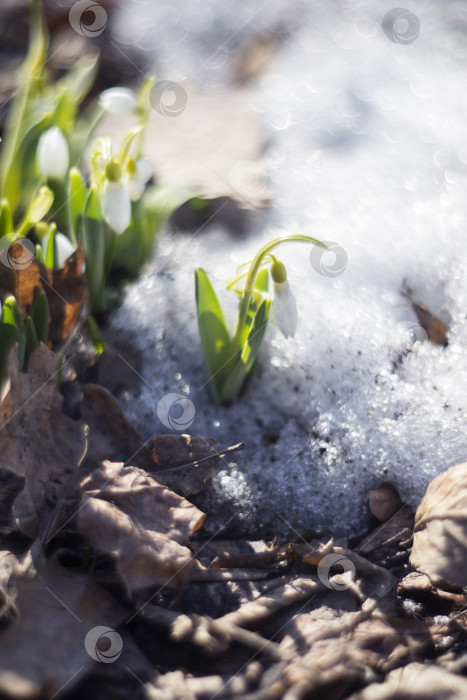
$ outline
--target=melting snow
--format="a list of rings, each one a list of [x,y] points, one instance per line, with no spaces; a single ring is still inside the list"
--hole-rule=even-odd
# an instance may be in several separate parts
[[[269,70],[258,79],[251,105],[272,135],[266,157],[273,195],[272,212],[259,218],[248,239],[235,239],[215,224],[198,234],[165,234],[147,273],[131,290],[112,323],[116,334],[129,333],[144,354],[142,391],[121,398],[128,416],[145,436],[166,430],[157,417],[157,403],[167,392],[186,394],[195,406],[195,418],[188,432],[215,436],[223,446],[245,440],[248,448],[226,464],[205,500],[211,529],[224,522],[253,534],[326,529],[342,537],[365,530],[368,514],[366,493],[380,481],[389,479],[412,506],[416,506],[431,478],[467,456],[467,247],[466,243],[467,191],[467,42],[467,6],[459,2],[409,2],[409,9],[420,19],[420,35],[408,45],[391,42],[380,28],[383,15],[393,7],[388,2],[252,2],[233,6],[230,2],[179,0],[170,4],[176,14],[172,28],[154,27],[153,43],[165,36],[159,56],[168,78],[179,79],[198,66],[196,79],[209,87],[229,78],[229,56],[247,35],[286,27],[288,32]],[[286,341],[270,326],[255,373],[243,396],[234,405],[218,409],[211,405],[195,315],[193,270],[200,264],[209,272],[233,326],[237,301],[224,285],[239,263],[252,257],[262,243],[276,235],[298,231],[340,244],[335,261],[331,252],[311,266],[309,247],[297,243],[284,246],[280,252],[298,303],[300,318],[296,339]],[[422,335],[409,301],[400,293],[404,278],[420,301],[451,325],[447,349],[414,340]],[[337,277],[318,273],[319,261],[328,268],[343,266],[347,257],[347,266]],[[137,3],[150,16],[154,6]],[[217,63],[208,57],[220,46]]]

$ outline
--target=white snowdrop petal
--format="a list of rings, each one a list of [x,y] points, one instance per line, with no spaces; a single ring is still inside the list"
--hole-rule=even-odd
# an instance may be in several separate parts
[[[137,171],[135,176],[126,175],[125,181],[131,200],[136,202],[142,195],[146,185],[152,175],[152,169],[149,164],[142,160],[138,160],[136,164]]]
[[[136,98],[135,94],[131,89],[122,87],[113,87],[102,92],[99,97],[99,105],[107,112],[117,115],[129,115],[135,112],[136,106]]]
[[[121,182],[112,182],[106,181],[104,185],[104,190],[101,203],[103,216],[108,224],[117,234],[121,234],[128,228],[131,218],[131,201],[126,186]]]
[[[276,324],[284,336],[286,338],[295,336],[298,318],[297,308],[295,298],[291,290],[287,281],[286,282],[274,284],[274,297],[272,306],[272,310]]]
[[[76,248],[68,238],[63,234],[59,232],[55,232],[55,269],[64,269],[66,260],[75,252]],[[48,234],[41,240],[41,246],[45,256],[47,250],[50,234]]]
[[[67,174],[70,160],[68,143],[64,135],[58,126],[54,126],[42,134],[39,139],[36,154],[38,168],[40,172],[44,177],[53,179],[62,180]]]

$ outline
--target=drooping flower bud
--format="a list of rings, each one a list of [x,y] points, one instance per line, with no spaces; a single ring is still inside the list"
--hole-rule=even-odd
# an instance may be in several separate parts
[[[298,318],[297,309],[295,298],[289,286],[285,265],[274,258],[271,268],[271,274],[274,284],[274,296],[272,304],[272,312],[273,318],[279,329],[286,338],[294,336],[296,331]]]
[[[37,165],[40,172],[43,176],[49,179],[63,180],[68,172],[70,159],[68,143],[64,135],[58,126],[54,126],[43,133],[39,139],[36,153]]]
[[[102,92],[99,97],[99,105],[106,111],[115,115],[130,115],[136,111],[137,103],[135,94],[131,89],[123,87],[113,87]]]

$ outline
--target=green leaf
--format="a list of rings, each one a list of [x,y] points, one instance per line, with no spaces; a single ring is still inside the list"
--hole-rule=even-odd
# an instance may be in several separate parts
[[[105,293],[105,230],[101,215],[100,204],[97,186],[92,185],[85,207],[83,222],[83,246],[85,255],[86,267],[86,275],[88,283],[90,306],[93,311],[100,311],[105,310],[106,306]]]
[[[64,90],[70,93],[71,100],[77,105],[86,97],[95,80],[97,72],[99,59],[99,54],[94,54],[88,53],[78,59],[71,67],[67,74],[61,80],[57,81],[56,87],[59,91]]]
[[[54,201],[54,194],[47,186],[42,186],[34,198],[25,215],[23,220],[18,229],[18,233],[21,235],[25,235],[31,227],[38,223],[49,211]]]
[[[38,341],[46,344],[48,339],[49,321],[49,306],[46,293],[41,289],[35,300],[32,309],[31,316],[35,329]]]
[[[142,265],[149,259],[159,232],[170,216],[176,209],[193,196],[193,191],[174,186],[161,187],[157,186],[150,186],[139,201],[132,203],[132,222],[125,232],[119,236],[115,236],[112,263],[112,269],[124,272],[126,276],[133,277],[137,276]]]
[[[106,346],[100,331],[97,323],[92,315],[91,315],[86,318],[93,345],[98,355],[101,355],[104,351]]]
[[[45,266],[45,259],[41,246],[38,244],[36,244],[35,249],[35,255],[38,262]]]
[[[26,346],[26,339],[24,322],[23,317],[16,300],[14,296],[10,296],[5,301],[3,305],[2,316],[2,325],[7,325],[15,328],[16,338],[15,342],[18,342],[18,360],[19,368],[22,369],[24,361]]]
[[[271,303],[269,299],[265,299],[261,304],[255,316],[246,341],[242,349],[241,353],[238,353],[235,363],[221,389],[220,396],[223,403],[234,400],[241,390],[257,359],[267,326]]]
[[[202,268],[197,268],[195,274],[196,300],[199,330],[206,363],[210,379],[211,390],[216,404],[220,401],[219,388],[222,384],[228,361],[231,341],[223,313],[216,294],[206,273]]]
[[[88,191],[84,180],[79,169],[72,167],[69,172],[68,181],[67,201],[68,225],[71,239],[77,246],[80,232],[80,223],[84,214],[85,207],[88,196]]]
[[[16,327],[10,324],[0,323],[0,401],[2,401],[8,391],[10,386],[9,375],[9,357],[11,352],[18,340],[18,335]]]
[[[12,215],[11,208],[7,199],[4,197],[0,203],[0,238],[14,231]]]
[[[269,273],[268,269],[262,269],[258,274],[255,283],[255,289],[263,293],[267,293],[269,289]]]
[[[55,254],[56,250],[55,245],[55,241],[56,227],[53,223],[50,228],[49,237],[47,243],[47,247],[45,253],[45,266],[54,271],[55,267]]]

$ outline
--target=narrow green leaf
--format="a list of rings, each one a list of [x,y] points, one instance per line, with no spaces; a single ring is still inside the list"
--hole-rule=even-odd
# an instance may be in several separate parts
[[[237,358],[235,363],[223,385],[220,394],[222,402],[224,403],[234,400],[241,390],[257,359],[267,326],[270,309],[270,299],[265,299],[261,304],[255,316],[252,324],[250,328],[247,340]]]
[[[55,245],[55,241],[56,227],[53,223],[50,230],[46,248],[45,253],[45,266],[54,271],[55,267],[55,254],[56,250]]]
[[[43,185],[35,196],[24,217],[18,229],[18,234],[25,235],[31,227],[38,223],[49,211],[54,201],[54,193],[47,187]]]
[[[222,384],[228,361],[231,340],[222,310],[216,294],[206,273],[202,268],[197,268],[195,274],[196,302],[199,328],[201,340],[213,395],[215,402],[219,400],[219,388]]]
[[[12,215],[11,208],[7,199],[5,197],[0,203],[0,238],[14,231]]]
[[[101,355],[104,351],[106,346],[100,331],[97,323],[92,315],[87,317],[87,322],[92,341],[95,349],[98,355]]]
[[[255,283],[255,289],[261,292],[267,293],[269,289],[269,269],[262,269],[258,274]]]
[[[10,386],[9,373],[9,357],[11,352],[18,340],[17,330],[15,326],[8,324],[0,323],[0,401],[2,401],[8,391]]]
[[[18,344],[18,362],[20,369],[22,368],[24,361],[26,346],[26,339],[24,322],[22,314],[14,296],[10,296],[5,301],[3,305],[2,320],[2,325],[8,325],[15,328],[16,337],[16,341]]]
[[[84,180],[79,170],[73,167],[69,172],[67,198],[68,226],[72,241],[77,245],[80,235],[80,223],[84,214],[85,207],[88,196],[88,191]]]
[[[36,244],[35,249],[35,255],[38,262],[45,266],[45,259],[41,246],[38,244]]]
[[[41,289],[35,300],[32,309],[31,316],[35,329],[38,341],[40,342],[47,343],[49,326],[49,306],[46,293]]]
[[[106,306],[105,293],[105,230],[101,215],[100,204],[97,187],[92,185],[85,207],[83,222],[83,246],[85,255],[86,267],[86,275],[88,283],[91,310],[96,311],[100,311],[105,310]]]

